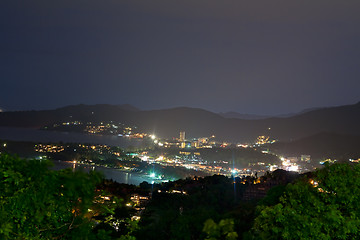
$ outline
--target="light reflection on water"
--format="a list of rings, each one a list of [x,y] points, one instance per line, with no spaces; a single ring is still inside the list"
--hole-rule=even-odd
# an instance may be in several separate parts
[[[91,166],[60,161],[53,161],[54,165],[55,166],[51,169],[58,170],[59,170],[67,168],[71,168],[75,170],[80,170],[80,169],[86,172],[92,171],[94,170],[99,171],[103,173],[106,179],[111,179],[119,183],[123,183],[130,184],[139,185],[141,182],[146,181],[150,183],[152,180],[149,178],[141,174],[137,173],[132,173],[124,172],[118,169],[108,168],[96,166]]]
[[[142,147],[148,144],[146,140],[138,139],[131,139],[122,137],[105,135],[94,135],[71,132],[72,133],[66,132],[48,131],[29,128],[0,127],[0,139],[14,141],[48,142],[80,143],[103,144],[111,146],[117,146],[122,148],[126,148],[130,146],[138,147]],[[53,169],[58,170],[67,168],[82,169],[85,171],[95,170],[103,173],[106,179],[111,179],[117,182],[122,183],[138,185],[144,181],[151,183],[152,179],[149,178],[142,174],[136,173],[129,173],[116,169],[83,165],[76,164],[68,162],[53,161],[54,165]]]

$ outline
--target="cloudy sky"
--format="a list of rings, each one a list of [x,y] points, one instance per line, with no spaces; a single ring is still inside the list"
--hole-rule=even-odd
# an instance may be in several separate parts
[[[156,109],[180,106],[198,107],[216,112],[231,111],[256,114],[278,114],[296,112],[306,108],[352,104],[360,101],[360,0],[293,0],[260,0],[256,1],[226,0],[143,0],[42,0],[25,1],[5,0],[0,2],[0,107],[7,110],[50,109],[72,104],[94,104],[98,103],[121,104],[128,103],[142,109]]]

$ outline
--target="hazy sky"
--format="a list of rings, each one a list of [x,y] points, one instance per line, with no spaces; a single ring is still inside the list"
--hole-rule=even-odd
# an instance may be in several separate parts
[[[306,108],[350,104],[360,101],[360,0],[285,0],[281,1],[271,0],[244,1],[238,0],[165,0],[161,1],[151,0],[142,1],[132,0],[56,0],[30,1],[0,0],[0,107],[7,110],[48,109],[74,104],[91,104],[102,103],[119,104],[130,103],[142,109],[155,109],[179,106],[200,107],[216,112],[225,111],[237,111],[243,113],[276,114],[300,111]]]

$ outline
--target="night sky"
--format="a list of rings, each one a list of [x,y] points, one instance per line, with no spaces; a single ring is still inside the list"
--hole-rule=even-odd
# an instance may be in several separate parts
[[[2,0],[0,4],[0,108],[12,110],[50,109],[73,104],[95,104],[99,103],[120,104],[131,104],[141,109],[156,109],[182,106],[197,107],[216,112],[233,111],[256,114],[280,114],[300,111],[307,108],[351,104],[360,101],[360,0],[285,0],[281,1],[201,0],[126,1],[118,0],[56,0],[30,1]]]

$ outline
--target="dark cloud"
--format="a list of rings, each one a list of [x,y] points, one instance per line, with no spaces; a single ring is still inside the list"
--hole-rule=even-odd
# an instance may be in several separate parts
[[[183,1],[99,1],[91,0],[45,1],[1,1],[0,6],[0,74],[1,79],[0,106],[9,109],[40,109],[80,103],[130,103],[145,109],[185,106],[201,107],[214,111],[224,111],[231,110],[246,113],[271,114],[298,111],[304,108],[346,104],[359,101],[360,53],[360,16],[358,12],[360,1],[343,1],[332,0],[322,1],[217,1],[213,0]]]

